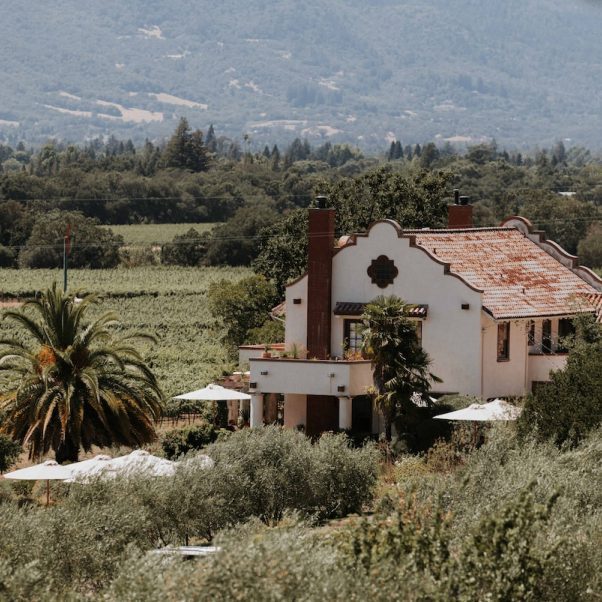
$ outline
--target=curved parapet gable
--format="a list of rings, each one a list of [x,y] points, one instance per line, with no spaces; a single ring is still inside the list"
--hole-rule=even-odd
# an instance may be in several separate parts
[[[595,289],[602,292],[602,279],[590,269],[584,266],[580,266],[578,257],[570,254],[554,241],[547,239],[544,231],[535,229],[532,223],[526,218],[519,216],[511,216],[503,221],[500,227],[511,227],[520,231],[528,238],[560,263],[569,269],[576,275]]]
[[[334,251],[333,256],[350,247],[357,245],[358,238],[369,238],[372,229],[379,225],[386,224],[392,227],[395,231],[399,239],[407,239],[409,242],[409,247],[417,249],[423,252],[433,261],[443,267],[443,273],[456,278],[469,288],[478,293],[483,293],[483,290],[475,286],[460,275],[456,273],[451,269],[451,265],[435,255],[421,245],[417,243],[415,235],[404,230],[395,220],[389,219],[383,219],[371,223],[365,233],[357,233],[343,237],[339,241],[339,245]]]

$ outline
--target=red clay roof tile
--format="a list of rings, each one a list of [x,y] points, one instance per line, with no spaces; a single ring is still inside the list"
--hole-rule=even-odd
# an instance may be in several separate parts
[[[596,290],[515,228],[485,228],[465,230],[417,230],[403,232],[415,236],[416,243],[438,259],[450,265],[450,272],[456,274],[473,286],[483,291],[483,307],[497,319],[501,319],[575,314],[594,311],[592,300],[586,299],[588,295],[598,294]]]

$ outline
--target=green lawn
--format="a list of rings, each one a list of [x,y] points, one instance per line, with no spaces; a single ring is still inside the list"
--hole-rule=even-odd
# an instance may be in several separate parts
[[[121,235],[126,243],[132,245],[160,245],[172,241],[175,236],[182,234],[192,228],[200,232],[210,231],[216,224],[211,223],[177,223],[173,224],[142,224],[105,226],[110,228],[117,234]]]

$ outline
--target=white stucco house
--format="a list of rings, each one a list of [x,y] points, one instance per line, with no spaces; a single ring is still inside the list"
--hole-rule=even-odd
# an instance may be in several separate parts
[[[423,346],[432,360],[431,371],[443,381],[433,385],[433,393],[460,393],[484,398],[528,394],[539,382],[549,380],[550,370],[561,368],[567,360],[560,341],[571,330],[571,318],[583,312],[595,312],[602,298],[602,279],[540,233],[523,217],[510,217],[498,228],[472,228],[472,207],[462,202],[450,206],[448,229],[404,230],[392,220],[374,222],[367,232],[334,240],[334,212],[322,203],[310,211],[308,273],[286,286],[285,345],[306,350],[303,358],[250,357],[251,427],[265,423],[266,399],[283,396],[283,425],[303,429],[309,434],[341,428],[378,432],[383,426],[365,394],[372,381],[371,362],[357,357],[361,339],[357,327],[364,305],[380,295],[397,295],[409,304],[408,317],[415,321]]]

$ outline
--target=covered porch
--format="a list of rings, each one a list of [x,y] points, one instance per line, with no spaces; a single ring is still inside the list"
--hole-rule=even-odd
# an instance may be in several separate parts
[[[344,430],[361,429],[373,433],[374,419],[371,403],[367,393],[373,381],[370,360],[311,360],[284,358],[251,358],[249,391],[251,395],[250,412],[250,427],[257,427],[265,424],[266,403],[275,393],[284,397],[283,422],[285,427],[301,429],[312,437],[328,430]]]

